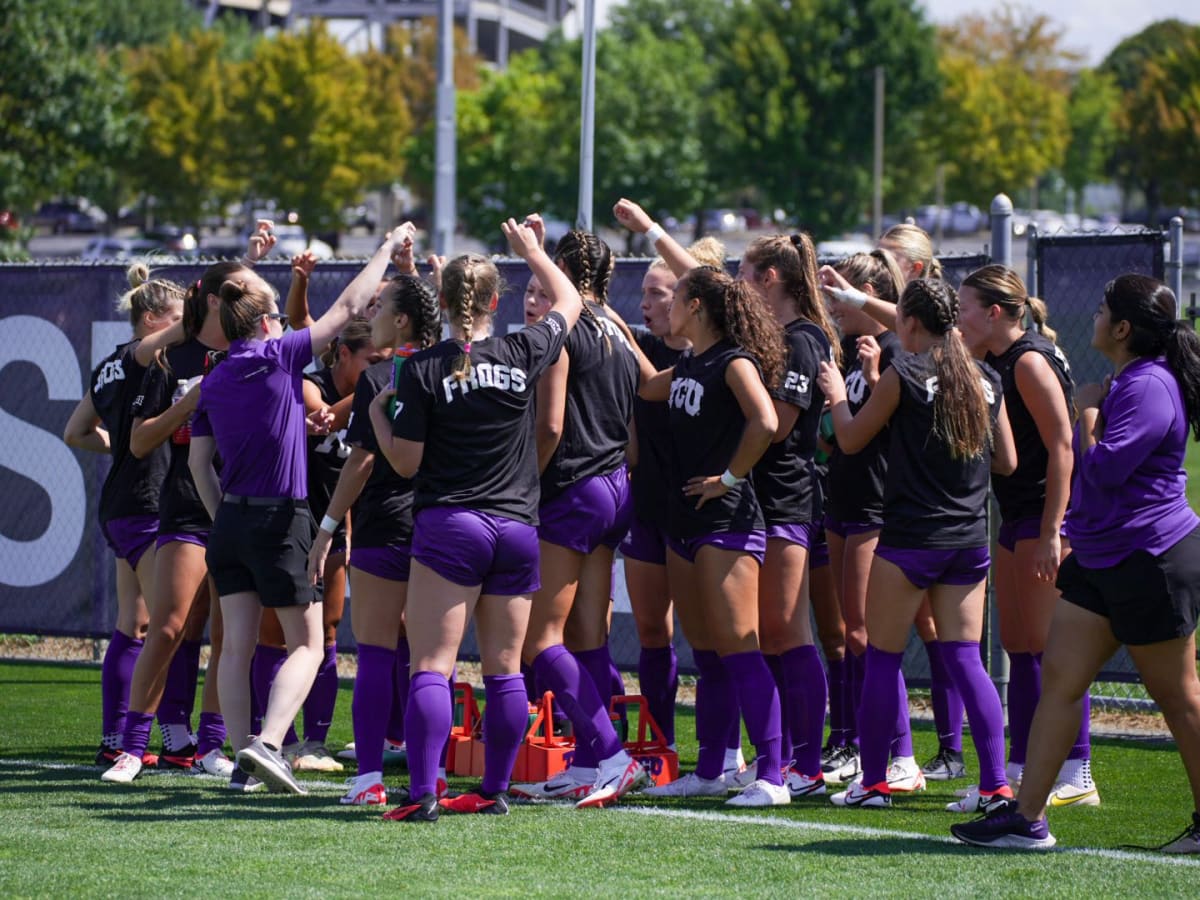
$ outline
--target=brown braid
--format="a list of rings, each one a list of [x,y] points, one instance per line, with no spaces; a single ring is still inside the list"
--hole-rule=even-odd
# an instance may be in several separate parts
[[[455,362],[452,373],[458,380],[463,381],[470,377],[471,367],[470,351],[476,318],[485,318],[491,315],[490,301],[502,287],[498,271],[492,261],[477,254],[469,254],[454,258],[443,271],[442,284],[443,293],[451,320],[458,322],[463,331],[463,353]]]

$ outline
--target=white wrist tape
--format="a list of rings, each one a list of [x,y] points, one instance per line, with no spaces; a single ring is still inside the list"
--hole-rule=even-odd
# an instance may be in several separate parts
[[[320,524],[319,529],[332,535],[337,529],[340,523],[340,521],[326,514],[323,518]]]
[[[745,480],[736,476],[727,468],[720,477],[721,483],[728,489],[732,489]]]
[[[645,233],[647,239],[652,246],[656,244],[658,240],[665,236],[666,232],[664,228],[656,222],[650,226]]]
[[[823,286],[824,291],[838,301],[859,309],[863,308],[870,297],[860,290],[853,288],[845,289],[833,286]]]

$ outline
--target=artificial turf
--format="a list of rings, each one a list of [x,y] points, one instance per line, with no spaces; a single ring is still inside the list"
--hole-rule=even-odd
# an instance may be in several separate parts
[[[95,667],[0,662],[0,896],[352,896],[387,892],[428,896],[733,896],[784,895],[1194,896],[1200,861],[1115,850],[1121,844],[1159,844],[1186,825],[1192,804],[1174,745],[1159,742],[1096,740],[1093,769],[1103,797],[1102,807],[1054,811],[1050,826],[1066,852],[1027,854],[970,850],[948,841],[948,825],[964,817],[942,811],[962,782],[931,784],[927,792],[898,799],[892,810],[840,810],[819,799],[770,810],[732,810],[715,798],[663,803],[630,797],[615,809],[580,811],[557,806],[514,806],[509,818],[445,815],[435,826],[384,822],[378,808],[341,807],[337,801],[344,788],[334,776],[307,777],[309,796],[234,795],[213,778],[148,772],[129,787],[103,784],[92,761],[98,731],[99,673]],[[350,738],[348,686],[343,687],[329,744],[334,750]],[[691,710],[679,710],[682,767],[694,763]],[[914,735],[919,756],[933,755],[934,736],[920,725]],[[387,773],[388,789],[398,791],[406,779],[402,768]]]

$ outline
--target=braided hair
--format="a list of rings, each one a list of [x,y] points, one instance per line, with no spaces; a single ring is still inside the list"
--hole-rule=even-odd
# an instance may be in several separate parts
[[[576,229],[568,232],[558,243],[555,250],[554,262],[560,265],[583,298],[582,315],[601,334],[608,354],[612,351],[611,341],[606,331],[601,327],[595,312],[589,305],[589,301],[602,307],[606,305],[608,288],[615,265],[615,258],[606,242],[593,233]]]
[[[150,269],[144,261],[137,261],[128,268],[126,275],[130,289],[119,297],[116,306],[118,311],[128,313],[131,325],[136,329],[141,323],[147,313],[161,315],[175,302],[182,302],[187,294],[184,287],[175,282],[156,278],[152,279]]]
[[[442,289],[451,321],[457,324],[463,334],[463,353],[456,361],[451,372],[458,381],[465,381],[471,376],[471,346],[476,317],[485,318],[490,317],[493,310],[491,299],[499,294],[503,287],[498,270],[492,260],[477,254],[467,254],[455,258],[444,268],[442,276]]]
[[[909,282],[900,298],[899,314],[906,318],[915,318],[934,338],[942,338],[929,350],[938,382],[934,398],[934,432],[948,447],[952,458],[962,460],[974,459],[990,446],[992,438],[988,404],[978,370],[955,328],[958,312],[958,296],[946,281],[921,278]]]
[[[413,327],[415,342],[422,348],[432,347],[441,337],[441,311],[436,290],[427,282],[415,275],[401,274],[392,278],[384,297],[392,315],[407,315]]]

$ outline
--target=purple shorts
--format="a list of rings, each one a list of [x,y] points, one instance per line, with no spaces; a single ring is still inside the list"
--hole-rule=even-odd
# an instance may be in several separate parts
[[[844,539],[850,536],[880,530],[881,526],[878,524],[862,522],[845,522],[826,515],[823,524],[826,530]]]
[[[429,507],[415,515],[412,557],[453,583],[464,586],[481,585],[482,594],[509,596],[529,594],[540,588],[538,535],[535,526],[474,510],[457,507]]]
[[[603,545],[615,549],[629,530],[633,511],[627,468],[623,465],[611,473],[584,478],[569,487],[554,499],[540,506],[537,533],[540,540],[586,554]]]
[[[117,558],[124,560],[135,570],[143,555],[156,540],[158,525],[158,517],[147,515],[115,518],[102,523],[101,526],[105,539]]]
[[[766,531],[755,531],[748,533],[717,533],[694,538],[684,541],[669,537],[666,538],[668,546],[679,556],[690,562],[694,562],[696,555],[700,548],[707,545],[726,550],[742,551],[753,557],[760,565],[764,562],[766,547]]]
[[[1041,517],[1029,517],[1010,522],[1002,522],[999,527],[997,541],[1000,546],[1011,553],[1015,551],[1015,546],[1018,541],[1040,538],[1041,528]]]
[[[820,527],[817,523],[810,522],[806,523],[771,525],[766,526],[766,538],[783,540],[806,548],[810,548]]]
[[[620,551],[626,558],[650,564],[666,565],[666,538],[661,529],[634,518],[628,533],[620,545]]]
[[[407,544],[396,544],[384,547],[362,547],[352,544],[349,566],[372,576],[392,581],[405,582],[409,580],[411,557],[411,546]]]
[[[911,583],[918,588],[925,589],[935,584],[958,585],[975,585],[986,578],[990,564],[988,547],[956,549],[931,549],[897,548],[879,544],[875,550],[875,555],[899,567]]]
[[[159,532],[156,538],[156,549],[160,549],[167,544],[174,542],[193,544],[207,549],[208,541],[208,534],[199,534],[180,532]]]

